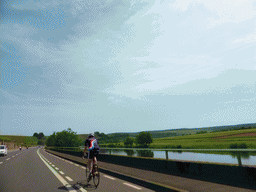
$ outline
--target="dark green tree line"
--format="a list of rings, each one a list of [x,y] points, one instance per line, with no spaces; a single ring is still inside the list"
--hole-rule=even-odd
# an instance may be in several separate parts
[[[78,147],[82,145],[83,143],[80,137],[70,128],[66,129],[68,130],[64,130],[61,132],[55,132],[47,138],[46,143],[47,146],[64,147]]]

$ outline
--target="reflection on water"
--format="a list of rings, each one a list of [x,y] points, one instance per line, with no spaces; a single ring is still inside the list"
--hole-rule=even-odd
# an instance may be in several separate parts
[[[154,157],[154,152],[150,150],[138,150],[137,152],[137,156],[142,157]]]
[[[242,159],[241,158],[245,159],[249,159],[250,157],[250,156],[249,152],[243,151],[245,152],[241,151],[231,151],[233,152],[229,152],[233,158],[237,158],[238,164],[240,166],[242,166]]]
[[[175,151],[163,151],[145,150],[129,149],[125,150],[121,149],[101,149],[101,153],[106,154],[112,154],[130,156],[131,156],[158,158],[175,160],[196,161],[206,162],[219,163],[223,163],[243,165],[256,165],[256,155],[255,153],[246,151],[247,152],[241,151],[231,151],[227,152],[224,154],[213,154],[203,153]]]
[[[128,156],[132,156],[136,153],[135,152],[134,150],[124,150],[124,151],[127,155]]]

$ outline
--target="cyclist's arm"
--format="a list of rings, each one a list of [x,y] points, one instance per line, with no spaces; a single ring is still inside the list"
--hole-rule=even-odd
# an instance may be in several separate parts
[[[85,154],[87,150],[87,146],[85,146],[84,150],[84,154]]]

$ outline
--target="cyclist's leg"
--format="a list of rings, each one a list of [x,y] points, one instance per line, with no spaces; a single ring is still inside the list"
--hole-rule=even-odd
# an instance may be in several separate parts
[[[93,157],[93,153],[90,151],[88,155],[88,165],[89,171],[91,174],[92,170],[92,165]]]
[[[94,153],[93,160],[93,165],[94,167],[97,166],[97,159],[98,151],[94,151],[93,155]]]
[[[93,164],[97,164],[97,160],[96,156],[94,156],[93,163]]]

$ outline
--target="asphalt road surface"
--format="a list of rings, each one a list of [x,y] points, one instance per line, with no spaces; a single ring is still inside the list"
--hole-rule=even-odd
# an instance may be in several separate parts
[[[16,150],[9,151],[7,156],[0,156],[0,192],[11,192],[15,191],[24,192],[53,192],[58,191],[62,192],[69,191],[73,192],[78,191],[86,192],[87,191],[105,191],[118,192],[123,191],[132,192],[145,191],[149,192],[150,190],[126,181],[101,173],[100,184],[96,189],[91,180],[88,185],[85,185],[85,167],[53,155],[44,151],[42,148],[33,147],[28,149]]]

